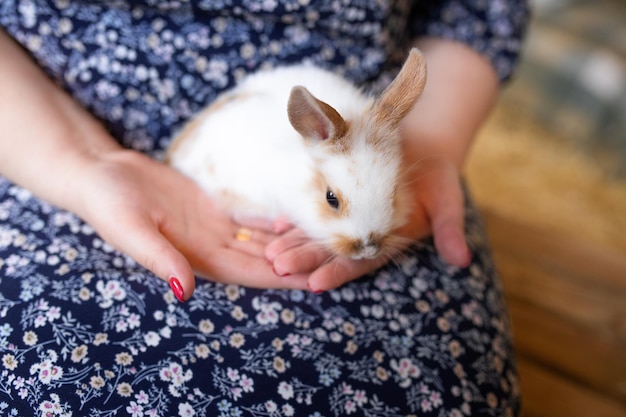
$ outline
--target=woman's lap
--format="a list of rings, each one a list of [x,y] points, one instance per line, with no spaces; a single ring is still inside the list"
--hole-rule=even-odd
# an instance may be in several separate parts
[[[468,269],[451,268],[439,260],[430,244],[422,243],[397,262],[337,290],[316,294],[300,291],[258,290],[199,281],[193,298],[183,305],[176,300],[166,285],[131,260],[114,251],[76,217],[46,205],[0,177],[0,415],[44,415],[47,410],[58,416],[70,411],[75,415],[191,416],[244,415],[261,416],[420,415],[516,415],[519,406],[515,368],[505,306],[478,220],[470,207],[468,211],[468,235],[475,258]]]

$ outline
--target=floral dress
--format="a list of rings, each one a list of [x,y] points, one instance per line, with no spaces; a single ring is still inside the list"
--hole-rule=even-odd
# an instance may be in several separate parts
[[[290,290],[261,290],[197,280],[197,291],[185,305],[177,302],[166,284],[127,256],[113,249],[75,215],[48,204],[0,176],[0,416],[345,416],[516,416],[519,411],[519,392],[506,307],[480,223],[468,197],[467,233],[474,259],[468,268],[450,267],[438,257],[430,240],[418,241],[401,259],[340,288],[320,294]],[[189,118],[245,74],[265,66],[304,61],[327,67],[375,90],[384,85],[395,73],[412,36],[439,36],[467,43],[489,59],[503,82],[511,76],[520,48],[520,40],[528,13],[525,3],[509,0],[393,2],[385,0],[0,0],[0,26],[27,50],[52,79],[90,110],[123,145],[160,158],[175,132]]]

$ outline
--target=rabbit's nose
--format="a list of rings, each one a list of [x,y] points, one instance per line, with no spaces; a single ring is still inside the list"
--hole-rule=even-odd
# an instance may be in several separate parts
[[[366,236],[350,238],[352,237],[339,235],[333,243],[333,250],[339,255],[348,257],[354,259],[373,259],[380,255],[383,249],[385,238],[372,233]]]
[[[363,250],[363,256],[366,258],[373,258],[377,256],[381,248],[380,242],[377,240],[368,240],[365,244]]]
[[[381,247],[381,240],[374,237],[375,236],[370,235],[367,239],[359,240],[355,246],[355,256],[352,258],[359,259],[366,258],[371,259],[376,257],[379,255]]]

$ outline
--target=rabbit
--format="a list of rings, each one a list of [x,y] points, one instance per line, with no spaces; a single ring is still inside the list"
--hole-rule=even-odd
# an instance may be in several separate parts
[[[426,80],[426,63],[421,51],[413,47],[398,75],[378,98],[366,94],[341,76],[309,64],[300,64],[259,71],[245,77],[237,86],[221,95],[182,129],[167,151],[166,162],[192,179],[226,210],[235,215],[270,218],[285,217],[333,255],[356,259],[375,258],[397,252],[400,238],[393,233],[407,222],[409,199],[403,186],[401,175],[402,152],[399,125],[422,93]]]

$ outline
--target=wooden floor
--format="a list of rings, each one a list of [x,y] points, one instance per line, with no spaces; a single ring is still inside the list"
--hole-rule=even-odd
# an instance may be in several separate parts
[[[585,244],[584,240],[549,232],[501,217],[492,212],[484,211],[484,217],[498,268],[502,277],[509,305],[515,336],[521,382],[524,417],[626,417],[626,254]]]

